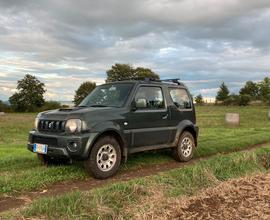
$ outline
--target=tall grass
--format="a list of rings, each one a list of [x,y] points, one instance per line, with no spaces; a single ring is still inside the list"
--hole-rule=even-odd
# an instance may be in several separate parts
[[[191,195],[204,188],[216,185],[222,181],[258,172],[269,172],[269,166],[264,166],[270,157],[270,147],[261,149],[255,152],[235,153],[228,155],[216,156],[208,160],[202,161],[190,166],[165,172],[155,176],[136,179],[121,183],[117,183],[98,189],[94,189],[88,192],[72,192],[59,197],[43,198],[36,201],[28,208],[21,212],[22,217],[31,217],[60,218],[71,219],[75,218],[80,219],[100,219],[131,218],[130,213],[127,213],[128,208],[139,206],[146,196],[154,199],[156,193],[161,190],[164,196],[169,197],[177,197],[183,195]],[[147,202],[144,206],[147,212]],[[134,215],[137,213],[131,213]]]
[[[38,163],[34,154],[28,151],[26,148],[28,132],[33,126],[35,114],[20,114],[15,113],[0,116],[0,194],[11,194],[40,188],[56,182],[67,180],[85,179],[87,176],[81,163],[70,166],[50,167],[46,167]],[[196,152],[195,157],[210,155],[225,152],[229,152],[245,148],[249,145],[270,141],[270,120],[267,119],[268,107],[233,107],[211,106],[201,106],[197,108],[197,122],[200,128],[199,145]],[[122,170],[133,169],[137,169],[142,166],[149,166],[155,164],[173,161],[170,151],[163,151],[159,152],[150,152],[140,153],[130,156],[128,162],[121,167]],[[224,122],[225,113],[232,112],[240,113],[241,124],[237,127],[228,127]]]

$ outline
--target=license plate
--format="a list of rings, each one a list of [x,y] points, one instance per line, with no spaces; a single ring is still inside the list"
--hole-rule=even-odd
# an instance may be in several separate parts
[[[49,147],[45,144],[41,144],[35,143],[33,148],[33,152],[34,152],[42,154],[47,154],[47,147]]]

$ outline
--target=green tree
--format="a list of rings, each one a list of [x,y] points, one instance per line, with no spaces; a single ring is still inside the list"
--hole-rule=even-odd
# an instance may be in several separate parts
[[[123,80],[140,79],[148,78],[159,79],[159,75],[155,73],[150,69],[148,68],[138,67],[134,69],[131,65],[127,64],[123,64],[115,63],[110,69],[106,71],[107,75],[106,83],[107,82],[119,81]]]
[[[240,90],[239,94],[242,95],[247,95],[253,100],[257,100],[259,97],[259,85],[256,83],[251,81],[247,81],[244,87],[240,89]]]
[[[136,76],[135,75],[133,67],[128,64],[122,64],[116,63],[110,69],[106,71],[107,75],[107,78],[106,82],[120,81],[121,80],[128,79],[132,79]]]
[[[239,105],[239,96],[233,93],[232,94],[228,96],[225,100],[222,101],[222,104],[227,106],[232,105]]]
[[[42,106],[43,106],[44,102],[45,102],[44,97],[44,93],[46,92],[44,83],[40,82],[36,77],[26,73],[25,77],[17,82],[17,89],[18,91],[9,98],[10,103],[13,110],[21,112],[31,112]]]
[[[251,100],[251,97],[248,95],[239,95],[232,93],[234,94],[229,95],[229,97],[225,100],[223,102],[224,105],[228,105],[241,106],[247,106]]]
[[[221,85],[216,97],[216,101],[218,102],[222,102],[222,103],[227,99],[229,98],[229,94],[230,94],[228,87],[226,86],[224,82],[221,84]]]
[[[75,92],[74,100],[73,101],[75,105],[79,105],[86,96],[93,91],[96,87],[96,83],[89,81],[82,83],[80,86]]]
[[[238,105],[243,106],[247,106],[250,102],[252,99],[252,97],[250,95],[246,94],[240,94],[239,97]]]
[[[140,78],[142,79],[147,78],[156,79],[160,79],[159,75],[154,72],[150,69],[148,68],[138,67],[134,70],[135,74],[134,73],[135,77],[136,78]]]
[[[270,79],[269,77],[265,77],[263,81],[259,83],[259,95],[260,99],[266,103],[270,104]]]
[[[199,95],[195,97],[195,100],[196,104],[201,105],[205,104],[204,103],[203,97],[200,93]]]

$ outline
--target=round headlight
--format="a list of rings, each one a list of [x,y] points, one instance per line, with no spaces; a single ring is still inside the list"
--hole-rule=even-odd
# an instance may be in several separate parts
[[[35,119],[34,126],[37,131],[38,129],[39,118],[37,116]]]
[[[68,133],[76,133],[81,132],[82,128],[82,121],[79,119],[69,119],[66,123],[66,124],[65,128]]]

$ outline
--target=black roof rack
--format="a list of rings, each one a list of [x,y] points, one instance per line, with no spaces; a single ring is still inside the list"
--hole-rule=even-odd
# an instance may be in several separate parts
[[[175,78],[173,79],[165,79],[161,80],[162,82],[173,83],[179,85],[183,85],[183,83],[179,81],[181,80],[179,78]]]
[[[148,82],[152,81],[154,82],[158,82],[171,83],[183,86],[185,85],[181,82],[180,83],[180,79],[179,78],[167,79],[163,79],[159,80],[161,79],[147,78],[142,78],[138,80],[142,80]]]
[[[147,78],[142,78],[141,80],[148,82],[152,81],[155,82],[162,82],[160,81],[162,80],[153,78],[149,78],[145,77]]]
[[[119,79],[118,81],[133,80],[138,81],[153,82],[168,83],[175,84],[183,86],[185,86],[182,82],[181,83],[179,78],[169,79],[165,79],[159,80],[161,79],[150,78],[138,77],[136,78],[129,79],[127,78],[123,79]]]

